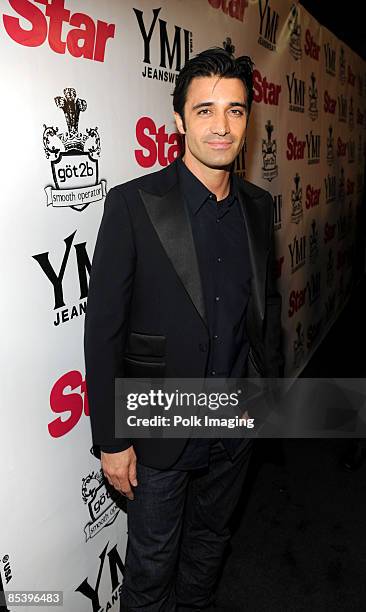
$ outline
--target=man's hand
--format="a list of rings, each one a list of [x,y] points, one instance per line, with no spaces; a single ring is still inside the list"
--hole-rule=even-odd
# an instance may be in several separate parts
[[[115,453],[109,453],[101,452],[101,463],[103,471],[109,483],[117,490],[128,497],[128,499],[133,500],[134,498],[133,490],[131,489],[131,485],[135,487],[138,485],[136,474],[136,456],[132,444],[130,447],[123,451]]]

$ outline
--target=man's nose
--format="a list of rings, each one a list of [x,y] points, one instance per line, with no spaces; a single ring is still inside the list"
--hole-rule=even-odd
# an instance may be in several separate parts
[[[228,119],[225,113],[221,114],[216,115],[212,124],[211,129],[212,132],[221,136],[223,136],[230,132],[230,129]]]

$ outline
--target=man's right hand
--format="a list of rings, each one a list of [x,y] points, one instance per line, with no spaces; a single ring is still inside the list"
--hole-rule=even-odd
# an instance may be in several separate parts
[[[102,469],[109,483],[117,490],[128,497],[128,499],[133,500],[134,498],[133,490],[131,489],[131,485],[135,487],[138,485],[136,474],[136,456],[132,444],[130,447],[123,451],[115,453],[109,453],[101,452],[101,461]]]

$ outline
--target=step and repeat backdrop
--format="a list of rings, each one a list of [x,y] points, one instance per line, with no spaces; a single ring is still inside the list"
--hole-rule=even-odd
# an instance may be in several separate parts
[[[236,163],[236,173],[270,191],[274,200],[278,285],[283,297],[283,322],[286,377],[299,374],[346,302],[352,282],[353,246],[357,212],[362,200],[365,141],[366,66],[361,59],[299,6],[285,0],[106,0],[1,0],[0,47],[2,60],[1,131],[2,135],[1,226],[2,297],[1,301],[2,377],[1,463],[3,494],[0,509],[0,589],[47,591],[46,607],[51,609],[52,591],[63,591],[64,608],[69,612],[118,610],[119,592],[123,579],[127,533],[123,504],[106,490],[98,461],[90,454],[91,440],[83,352],[83,331],[92,256],[106,193],[113,185],[166,166],[178,156],[180,144],[173,119],[171,94],[178,72],[188,58],[209,46],[223,46],[238,55],[249,54],[255,62],[253,108],[249,123],[245,150]]]

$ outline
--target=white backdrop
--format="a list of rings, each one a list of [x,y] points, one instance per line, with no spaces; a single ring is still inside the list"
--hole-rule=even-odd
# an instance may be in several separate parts
[[[0,509],[0,577],[6,590],[64,590],[64,608],[70,612],[116,610],[126,544],[126,513],[109,497],[101,479],[100,464],[89,452],[91,444],[82,341],[90,264],[106,191],[112,186],[169,164],[179,153],[170,100],[174,79],[185,59],[212,45],[235,46],[235,55],[249,54],[255,62],[255,100],[248,128],[246,154],[237,161],[237,171],[274,194],[279,288],[283,297],[283,321],[287,376],[298,375],[345,303],[352,278],[352,248],[357,207],[361,204],[365,143],[365,108],[366,74],[364,62],[318,23],[300,6],[284,0],[265,0],[247,3],[242,0],[160,0],[58,1],[1,0],[0,45],[2,64],[2,93],[0,104],[2,121],[1,242],[2,281],[1,318],[2,424],[1,431],[3,499]]]

